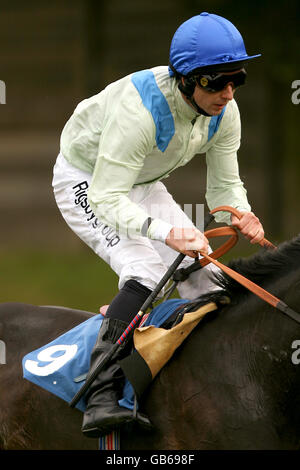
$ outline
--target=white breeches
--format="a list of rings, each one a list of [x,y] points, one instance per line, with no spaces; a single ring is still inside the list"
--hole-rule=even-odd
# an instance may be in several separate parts
[[[178,253],[160,241],[152,240],[142,236],[131,239],[119,234],[98,219],[92,211],[87,200],[87,193],[92,175],[73,166],[59,153],[54,169],[53,185],[55,198],[58,206],[63,217],[69,226],[96,254],[109,264],[119,277],[119,290],[128,279],[134,279],[152,290],[178,255]],[[164,184],[159,182],[149,184],[136,186],[132,189],[128,196],[132,201],[139,205],[153,217],[162,219],[179,227],[189,227],[194,225],[168,192]],[[211,264],[193,273],[192,273],[186,281],[179,283],[177,288],[181,298],[193,299],[209,291],[216,289],[216,285],[209,279],[211,272],[219,269]],[[195,261],[187,255],[179,267],[186,267]]]

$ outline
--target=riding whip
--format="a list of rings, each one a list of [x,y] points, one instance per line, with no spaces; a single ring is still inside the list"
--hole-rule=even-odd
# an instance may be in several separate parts
[[[166,283],[167,283],[185,257],[184,253],[180,253],[168,269],[155,288],[146,300],[139,311],[117,341],[112,347],[110,351],[99,362],[86,381],[70,402],[69,405],[72,409],[87,391],[104,366],[108,363],[122,346],[129,335],[137,326],[140,322],[141,319]],[[204,224],[205,229],[213,219],[213,217],[210,213],[205,217]]]

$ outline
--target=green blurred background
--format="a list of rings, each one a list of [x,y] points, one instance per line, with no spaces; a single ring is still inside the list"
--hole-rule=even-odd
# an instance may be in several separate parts
[[[113,0],[33,1],[2,0],[0,6],[0,79],[6,83],[6,104],[0,106],[0,211],[1,215],[0,258],[1,301],[16,301],[37,304],[61,305],[97,311],[100,305],[108,302],[117,291],[117,276],[73,234],[62,219],[55,204],[51,189],[52,169],[58,150],[61,130],[79,101],[98,92],[108,83],[137,70],[168,63],[168,53],[170,41],[177,27],[188,18],[204,10],[230,19],[242,33],[249,54],[261,52],[262,57],[253,61],[248,68],[248,85],[236,93],[242,120],[242,145],[239,152],[240,174],[245,183],[252,208],[264,223],[267,238],[277,244],[299,234],[300,159],[298,142],[300,105],[292,103],[292,82],[300,80],[299,59],[299,0],[282,1],[184,0]],[[203,155],[199,155],[187,166],[176,171],[164,182],[180,204],[203,203],[205,191],[205,165]],[[226,258],[247,255],[256,250],[241,239],[239,244]]]

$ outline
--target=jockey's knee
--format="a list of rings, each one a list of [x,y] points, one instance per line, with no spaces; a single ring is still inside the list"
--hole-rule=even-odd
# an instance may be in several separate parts
[[[112,301],[109,306],[107,310],[105,315],[106,317],[118,319],[128,323],[132,322],[131,321],[138,312],[143,304],[150,294],[151,290],[146,287],[139,282],[133,279],[129,279],[131,280],[126,281],[124,285]]]

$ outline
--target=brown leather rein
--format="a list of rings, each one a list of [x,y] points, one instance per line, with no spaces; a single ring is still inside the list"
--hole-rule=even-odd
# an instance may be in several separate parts
[[[243,276],[215,259],[224,254],[236,244],[238,240],[238,234],[235,228],[227,226],[205,231],[205,235],[208,239],[211,238],[230,235],[230,239],[212,253],[210,255],[200,252],[203,257],[199,262],[202,267],[210,263],[213,263],[229,276],[252,292],[260,298],[289,316],[300,324],[300,314],[296,312],[289,307],[282,301],[267,291]],[[243,216],[237,209],[227,206],[220,206],[211,211],[211,214],[221,211],[229,212],[234,215],[239,219]],[[268,249],[276,249],[276,246],[264,238],[259,244]]]

